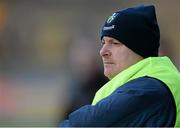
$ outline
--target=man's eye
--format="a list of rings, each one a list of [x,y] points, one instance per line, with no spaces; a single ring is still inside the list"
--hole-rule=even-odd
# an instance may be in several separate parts
[[[115,42],[112,43],[115,45],[117,45],[121,43]]]

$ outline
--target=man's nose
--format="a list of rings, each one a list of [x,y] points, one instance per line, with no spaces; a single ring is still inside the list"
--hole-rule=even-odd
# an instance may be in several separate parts
[[[101,49],[100,52],[101,57],[105,57],[111,55],[111,53],[107,45],[105,44],[104,44]]]

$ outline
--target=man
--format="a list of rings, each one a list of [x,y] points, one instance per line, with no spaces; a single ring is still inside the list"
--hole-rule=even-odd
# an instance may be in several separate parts
[[[140,6],[119,11],[114,13],[108,18],[103,27],[101,33],[102,47],[100,52],[104,65],[104,74],[111,80],[96,92],[92,105],[84,106],[70,114],[67,120],[63,121],[59,126],[85,126],[83,127],[92,126],[130,126],[143,127],[147,126],[160,127],[180,126],[180,74],[168,57],[158,57],[158,53],[160,34],[156,18],[155,9],[153,5],[147,6]]]

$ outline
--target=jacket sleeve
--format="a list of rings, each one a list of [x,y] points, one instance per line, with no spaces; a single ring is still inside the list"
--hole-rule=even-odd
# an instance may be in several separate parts
[[[127,126],[126,124],[132,124],[133,127],[138,125],[132,123],[135,118],[140,125],[142,120],[143,124],[144,123],[142,118],[140,118],[136,115],[140,115],[140,113],[148,111],[147,113],[151,113],[151,109],[156,109],[156,105],[160,110],[163,103],[164,106],[164,100],[166,103],[167,92],[166,88],[163,88],[162,84],[158,81],[151,81],[151,84],[147,86],[148,81],[140,80],[136,80],[131,82],[130,82],[120,87],[116,90],[109,96],[103,99],[93,106],[91,105],[86,105],[75,111],[70,114],[67,120],[64,120],[60,125],[60,127],[92,127],[105,126],[103,127],[110,126],[114,126],[115,123],[120,122],[119,126]],[[122,120],[127,119],[126,122]],[[146,114],[145,116],[140,116],[145,118]]]

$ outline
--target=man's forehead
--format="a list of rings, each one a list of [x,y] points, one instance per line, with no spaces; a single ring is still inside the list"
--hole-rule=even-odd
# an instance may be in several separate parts
[[[106,36],[105,35],[102,39],[102,41],[109,41],[110,42],[115,41],[120,42],[118,40],[112,37]]]

